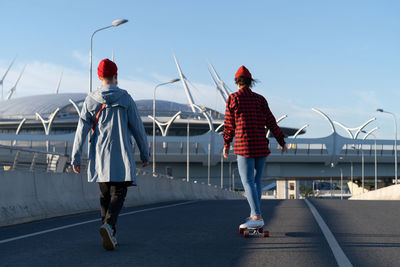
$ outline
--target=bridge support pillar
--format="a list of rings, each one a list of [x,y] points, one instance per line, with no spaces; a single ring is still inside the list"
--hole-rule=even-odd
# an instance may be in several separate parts
[[[279,199],[298,199],[299,197],[299,182],[296,180],[276,180],[276,198]]]

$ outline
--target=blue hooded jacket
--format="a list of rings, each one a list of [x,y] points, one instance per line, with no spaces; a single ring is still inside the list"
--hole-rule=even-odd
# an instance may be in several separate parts
[[[147,138],[144,127],[135,103],[127,91],[121,89],[114,85],[103,85],[102,87],[87,96],[83,104],[75,136],[72,154],[72,165],[80,165],[81,159],[82,147],[90,130],[88,174],[88,178],[89,182],[118,182],[131,181],[136,185],[136,170],[132,142],[132,136],[133,136],[140,151],[141,160],[144,162],[149,162],[149,154]],[[105,108],[101,111],[98,122],[93,133],[90,132],[96,116],[100,109],[102,104],[106,104]]]

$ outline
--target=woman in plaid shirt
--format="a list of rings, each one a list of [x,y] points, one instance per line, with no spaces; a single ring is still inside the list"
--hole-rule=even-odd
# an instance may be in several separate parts
[[[261,193],[262,187],[261,179],[266,159],[270,153],[269,146],[269,142],[266,136],[266,128],[270,129],[276,139],[282,148],[283,153],[287,151],[283,133],[277,124],[275,118],[269,109],[268,104],[264,97],[254,92],[250,89],[254,83],[252,76],[246,67],[241,66],[235,75],[235,82],[239,90],[228,97],[226,105],[224,128],[224,147],[223,154],[226,159],[229,154],[230,144],[235,136],[234,152],[237,156],[238,168],[241,179],[251,210],[250,216],[246,222],[239,228],[262,227],[264,224],[260,208]]]

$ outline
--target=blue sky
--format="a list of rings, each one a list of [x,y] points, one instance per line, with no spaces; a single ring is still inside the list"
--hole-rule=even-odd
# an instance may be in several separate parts
[[[378,106],[400,115],[399,99],[400,90],[400,1],[392,1],[182,1],[3,1],[0,5],[1,10],[0,77],[14,56],[18,55],[16,63],[11,70],[4,83],[5,90],[11,88],[24,64],[28,66],[14,97],[54,92],[62,69],[64,74],[60,92],[86,92],[88,84],[88,56],[90,35],[94,30],[110,24],[114,19],[127,18],[129,23],[100,32],[94,38],[94,68],[102,58],[110,57],[113,48],[119,69],[120,86],[129,90],[135,99],[152,98],[152,88],[158,83],[178,76],[172,55],[174,49],[186,77],[193,83],[192,90],[196,103],[223,111],[225,106],[218,98],[207,70],[207,58],[213,63],[220,75],[230,87],[234,90],[233,77],[239,65],[246,65],[260,82],[254,89],[266,97],[277,118],[286,113],[289,117],[282,121],[282,125],[300,127],[306,123],[310,124],[306,137],[324,136],[330,133],[329,125],[315,112],[311,111],[312,107],[320,108],[332,118],[350,127],[356,127],[375,115],[378,120],[366,128],[381,127],[376,135],[380,138],[392,138],[393,126],[392,117],[374,112]],[[159,89],[158,98],[186,103],[181,83]],[[95,85],[99,84],[94,73]]]

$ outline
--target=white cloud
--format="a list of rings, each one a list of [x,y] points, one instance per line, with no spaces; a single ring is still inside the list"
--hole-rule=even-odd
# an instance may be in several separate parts
[[[379,107],[381,103],[378,100],[378,98],[375,92],[376,91],[369,90],[371,91],[353,91],[353,94],[360,99],[357,100],[360,101],[361,101],[365,103],[365,104],[369,104],[374,107]]]
[[[63,72],[63,76],[60,88],[60,93],[65,92],[86,92],[88,87],[87,75],[79,71],[73,69],[65,68],[59,65],[35,61],[33,62],[20,63],[13,66],[6,78],[4,82],[4,88],[5,96],[9,89],[13,86],[19,75],[24,65],[26,65],[26,69],[21,79],[13,96],[13,98],[17,97],[41,94],[47,94],[54,93],[58,83],[62,70]],[[0,67],[0,72],[5,71],[5,66]]]
[[[74,50],[72,53],[73,58],[74,58],[80,63],[82,67],[88,68],[89,66],[89,55],[87,52],[86,54],[81,52],[77,50]]]
[[[89,67],[89,53],[83,53],[77,50],[73,50],[72,55],[72,57],[76,59],[80,65],[86,69],[90,68]],[[95,62],[99,62],[102,60],[94,56],[92,59],[93,64],[95,64]]]

